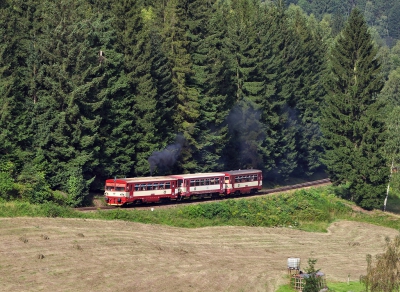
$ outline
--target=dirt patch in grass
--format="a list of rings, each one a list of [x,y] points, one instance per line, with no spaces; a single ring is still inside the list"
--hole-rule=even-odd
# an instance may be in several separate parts
[[[288,282],[286,266],[288,257],[301,257],[303,270],[307,265],[309,256],[318,260],[317,265],[326,274],[328,281],[346,281],[349,274],[351,280],[357,280],[366,270],[366,254],[377,254],[383,250],[385,236],[392,237],[399,233],[394,230],[357,222],[336,222],[331,225],[328,233],[311,233],[285,228],[217,227],[194,229],[186,229],[118,221],[48,218],[1,218],[0,223],[0,275],[1,291],[275,291],[279,285]]]

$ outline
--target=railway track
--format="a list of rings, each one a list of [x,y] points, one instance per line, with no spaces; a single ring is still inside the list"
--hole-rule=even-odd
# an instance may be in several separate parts
[[[287,186],[271,189],[263,190],[255,194],[247,195],[235,196],[223,197],[215,199],[215,198],[206,199],[189,201],[182,201],[178,202],[174,201],[164,204],[156,203],[150,204],[136,205],[132,205],[121,208],[128,209],[136,209],[147,210],[145,209],[153,210],[157,208],[168,208],[190,204],[194,204],[203,203],[221,200],[228,199],[237,199],[249,197],[255,197],[292,190],[296,190],[316,186],[321,186],[325,185],[330,184],[330,179],[321,179],[323,180],[318,180],[304,183]],[[75,210],[80,211],[88,211],[107,210],[120,208],[122,207],[108,206],[103,206],[99,207],[85,207],[75,208]]]

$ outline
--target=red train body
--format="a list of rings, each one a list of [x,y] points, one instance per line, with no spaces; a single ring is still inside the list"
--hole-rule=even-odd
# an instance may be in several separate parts
[[[105,191],[105,198],[108,205],[114,205],[119,206],[134,203],[148,203],[174,199],[178,198],[178,193],[176,189],[177,183],[177,179],[169,176],[157,176],[155,177],[140,177],[136,178],[110,179],[106,180]]]
[[[105,184],[105,199],[107,204],[117,206],[132,204],[149,203],[196,198],[205,198],[254,193],[262,189],[262,171],[251,169],[249,170],[240,170],[210,173],[182,174],[178,175],[147,177],[108,179]]]
[[[198,173],[196,174],[192,174],[172,175],[171,177],[178,179],[178,189],[180,196],[180,198],[184,199],[191,198],[203,198],[215,196],[218,196],[224,193],[224,173]]]
[[[235,195],[256,193],[258,191],[262,189],[262,174],[261,170],[257,170],[251,169],[253,170],[245,170],[225,171],[225,194],[228,195],[235,194]]]

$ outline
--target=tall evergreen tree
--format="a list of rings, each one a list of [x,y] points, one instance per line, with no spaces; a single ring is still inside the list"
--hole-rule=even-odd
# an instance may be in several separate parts
[[[366,24],[359,10],[354,9],[349,18],[331,53],[330,60],[330,70],[326,80],[326,89],[328,93],[322,110],[321,127],[323,134],[325,153],[323,160],[333,183],[338,184],[349,184],[350,198],[362,207],[370,209],[382,207],[388,175],[388,169],[382,153],[385,131],[382,114],[382,103],[376,98],[383,86],[379,61],[376,57],[378,51],[374,46]]]
[[[111,73],[108,66],[114,58],[111,45],[114,34],[108,30],[110,23],[100,14],[91,14],[90,6],[84,1],[75,1],[65,0],[54,3],[50,3],[45,7],[41,7],[47,11],[45,20],[46,24],[42,32],[43,41],[39,49],[42,65],[37,72],[37,100],[34,107],[34,116],[31,127],[34,137],[35,156],[38,162],[46,164],[47,179],[53,188],[60,188],[65,191],[72,188],[77,195],[76,186],[72,187],[71,181],[79,182],[81,189],[80,195],[85,193],[95,174],[94,170],[99,164],[100,149],[103,145],[100,140],[99,129],[102,120],[103,108],[109,86],[109,80],[115,72]],[[104,52],[109,55],[105,58]]]
[[[298,169],[299,173],[312,174],[320,165],[319,157],[322,152],[322,148],[320,145],[320,132],[318,123],[320,102],[325,93],[322,82],[322,74],[325,69],[325,61],[326,47],[323,34],[318,25],[313,17],[306,18],[300,10],[297,9],[291,12],[295,14],[288,16],[291,22],[291,26],[297,37],[296,47],[299,54],[297,57],[299,61],[293,69],[295,78],[297,82],[292,82],[292,86],[297,85],[294,90],[295,102],[293,107],[297,116],[297,121],[298,130],[296,134],[296,148],[298,155]]]
[[[224,166],[222,158],[222,150],[225,143],[227,132],[227,127],[223,124],[229,109],[226,87],[223,81],[226,77],[227,68],[225,58],[223,52],[224,48],[223,44],[227,29],[226,21],[223,15],[227,12],[225,3],[219,3],[215,1],[209,1],[195,0],[190,2],[188,9],[188,25],[190,45],[189,48],[192,59],[194,75],[192,76],[191,81],[195,85],[199,92],[199,116],[197,124],[198,131],[196,137],[198,144],[197,152],[195,153],[194,158],[199,161],[197,171],[209,171],[222,170]]]
[[[0,6],[0,38],[3,40],[0,45],[0,160],[11,161],[16,164],[19,171],[25,162],[27,156],[30,152],[31,135],[29,131],[29,124],[32,118],[32,108],[36,98],[36,82],[38,66],[38,56],[37,35],[39,28],[39,24],[33,20],[38,17],[36,10],[39,4],[37,1],[5,1]]]
[[[227,34],[225,41],[228,51],[230,71],[229,76],[234,92],[235,103],[230,114],[229,123],[229,131],[230,135],[228,144],[230,149],[228,160],[231,162],[228,168],[242,168],[257,167],[262,158],[260,151],[263,134],[262,128],[258,126],[261,115],[258,103],[262,98],[265,84],[259,64],[261,61],[261,42],[256,29],[259,23],[260,11],[260,5],[257,1],[249,0],[236,0],[231,2],[231,13],[228,14],[228,19],[227,23],[228,27]]]
[[[176,100],[176,108],[174,116],[174,124],[176,133],[182,134],[185,140],[182,150],[178,165],[178,171],[183,172],[187,172],[194,171],[197,167],[197,163],[192,157],[198,147],[195,137],[197,131],[196,122],[199,116],[199,111],[198,90],[189,82],[193,74],[191,57],[189,53],[189,40],[187,34],[187,30],[188,8],[189,0],[169,0],[166,5],[164,11],[163,36],[164,38],[163,47],[169,60],[173,86],[173,90]]]
[[[265,169],[269,171],[267,175],[276,179],[286,179],[297,167],[297,160],[298,154],[296,148],[296,135],[298,131],[297,118],[294,109],[297,100],[296,91],[299,85],[298,73],[300,64],[299,59],[299,40],[294,33],[289,24],[284,1],[280,1],[274,6],[270,7],[265,11],[260,24],[260,35],[262,46],[262,51],[261,73],[265,84],[262,97],[258,102],[262,109],[262,122],[264,126],[265,135],[261,149],[263,153]]]

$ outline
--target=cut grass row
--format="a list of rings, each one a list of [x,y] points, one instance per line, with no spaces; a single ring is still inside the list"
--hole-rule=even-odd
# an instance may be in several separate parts
[[[134,222],[157,224],[161,224],[178,227],[193,228],[211,226],[257,226],[270,227],[277,226],[293,228],[311,232],[326,232],[329,225],[333,222],[339,220],[349,220],[369,223],[399,230],[400,224],[400,216],[392,213],[379,211],[367,212],[357,211],[352,204],[336,197],[332,188],[329,186],[256,198],[235,200],[229,199],[219,202],[181,206],[167,209],[143,210],[128,209],[102,210],[86,213],[77,211],[71,208],[59,206],[51,203],[35,205],[19,201],[6,202],[0,200],[0,217],[54,217],[111,220],[124,220]],[[358,282],[342,283],[327,283],[331,291],[361,291],[365,290],[362,284]],[[399,197],[391,196],[388,202],[388,211],[395,212],[399,210],[400,201]],[[280,286],[278,292],[290,292],[294,291],[289,285]]]

